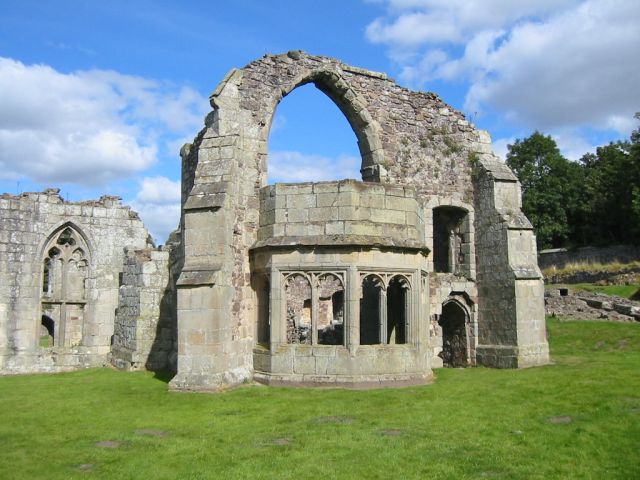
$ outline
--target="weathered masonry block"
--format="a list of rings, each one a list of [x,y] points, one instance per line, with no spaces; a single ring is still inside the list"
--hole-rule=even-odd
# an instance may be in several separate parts
[[[120,275],[119,300],[116,317],[111,357],[111,363],[121,369],[173,370],[175,361],[175,294],[168,267],[171,249],[160,250],[147,248],[140,250],[125,249],[124,269]]]
[[[535,241],[531,225],[520,211],[520,188],[514,174],[492,153],[491,139],[433,93],[407,91],[383,74],[349,66],[334,59],[294,51],[280,55],[268,55],[228,74],[210,97],[213,110],[206,118],[204,130],[183,151],[183,205],[182,220],[184,265],[177,283],[178,371],[170,386],[177,389],[213,390],[254,378],[271,384],[298,383],[313,385],[398,384],[428,381],[432,367],[482,364],[499,367],[521,367],[548,363],[548,347],[545,339],[542,277],[536,263]],[[266,186],[268,139],[274,112],[280,100],[294,89],[311,82],[342,110],[358,139],[363,182],[348,181]]]

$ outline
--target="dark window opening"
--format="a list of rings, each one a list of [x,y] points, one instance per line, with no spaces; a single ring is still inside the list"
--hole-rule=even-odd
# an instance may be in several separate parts
[[[362,283],[362,296],[360,300],[360,345],[366,345],[381,344],[381,302],[382,288],[380,280],[371,276],[367,276]]]
[[[55,335],[55,325],[53,320],[49,317],[43,314],[41,318],[40,339],[40,346],[46,348],[50,347],[54,345]]]
[[[443,310],[438,322],[442,329],[442,336],[443,344],[442,351],[439,355],[442,359],[445,367],[463,367],[468,365],[466,320],[467,316],[465,311],[461,306],[454,302],[450,302],[443,306]]]
[[[389,284],[387,291],[387,344],[402,344],[406,343],[408,295],[407,281],[400,277],[394,277]]]
[[[57,242],[58,245],[68,245],[72,246],[76,244],[76,241],[73,236],[73,230],[67,226],[59,236]]]
[[[51,259],[47,257],[44,261],[43,277],[42,288],[42,292],[46,294],[50,294],[50,287],[51,283],[50,281],[51,269]]]
[[[469,241],[468,234],[464,230],[464,226],[467,213],[464,209],[454,207],[444,206],[433,209],[433,259],[435,272],[440,273],[450,273],[461,274],[466,259],[465,258],[463,246]]]
[[[263,276],[261,275],[257,277],[255,286],[257,297],[257,343],[264,345],[268,345],[270,341],[270,286],[268,280]]]

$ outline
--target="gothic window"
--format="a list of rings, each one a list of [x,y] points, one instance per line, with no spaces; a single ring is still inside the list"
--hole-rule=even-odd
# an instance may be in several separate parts
[[[387,314],[386,343],[391,344],[402,344],[406,343],[407,336],[409,305],[410,296],[409,287],[409,283],[403,276],[397,275],[390,280],[387,290]]]
[[[285,288],[286,312],[286,329],[287,343],[300,344],[312,344],[311,306],[311,285],[309,279],[305,276],[301,274],[293,274],[286,279]]]
[[[383,299],[384,291],[384,283],[381,278],[375,275],[366,275],[362,281],[362,295],[360,301],[360,345],[370,345],[382,343],[382,323],[383,325],[382,312]]]
[[[48,314],[43,316],[41,331],[47,330],[47,335],[50,339],[47,346],[70,346],[79,344],[82,337],[82,326],[87,293],[87,283],[89,263],[86,244],[77,231],[68,225],[52,237],[44,250],[45,254],[42,265],[42,311]]]
[[[344,287],[341,281],[336,275],[330,274],[326,274],[319,278],[317,291],[318,293],[318,315],[316,323],[316,327],[318,335],[318,343],[325,345],[344,345]]]

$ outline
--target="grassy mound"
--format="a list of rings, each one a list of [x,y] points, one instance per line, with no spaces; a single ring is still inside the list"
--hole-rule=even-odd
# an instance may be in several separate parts
[[[562,322],[550,319],[548,327],[554,365],[526,370],[441,369],[434,384],[424,387],[362,391],[293,389],[248,386],[221,394],[169,393],[164,379],[147,373],[126,373],[103,369],[55,375],[0,377],[0,479],[58,479],[89,478],[118,479],[316,479],[320,478],[539,479],[640,479],[640,326],[633,324]]]

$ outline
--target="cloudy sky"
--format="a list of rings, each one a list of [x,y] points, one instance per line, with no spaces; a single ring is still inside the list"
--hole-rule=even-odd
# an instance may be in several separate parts
[[[353,65],[385,72],[408,88],[434,91],[493,136],[496,153],[503,155],[508,144],[537,130],[553,135],[567,157],[575,159],[598,145],[626,137],[638,125],[632,116],[640,107],[640,0],[297,0],[150,1],[0,0],[0,191],[12,194],[57,186],[65,198],[75,202],[105,194],[119,195],[138,210],[159,244],[177,224],[179,212],[180,146],[195,137],[209,108],[207,97],[231,67],[240,67],[266,53],[280,53],[295,49],[339,58]],[[269,181],[303,181],[359,177],[359,159],[355,136],[337,108],[312,86],[304,86],[283,99],[270,136]]]

